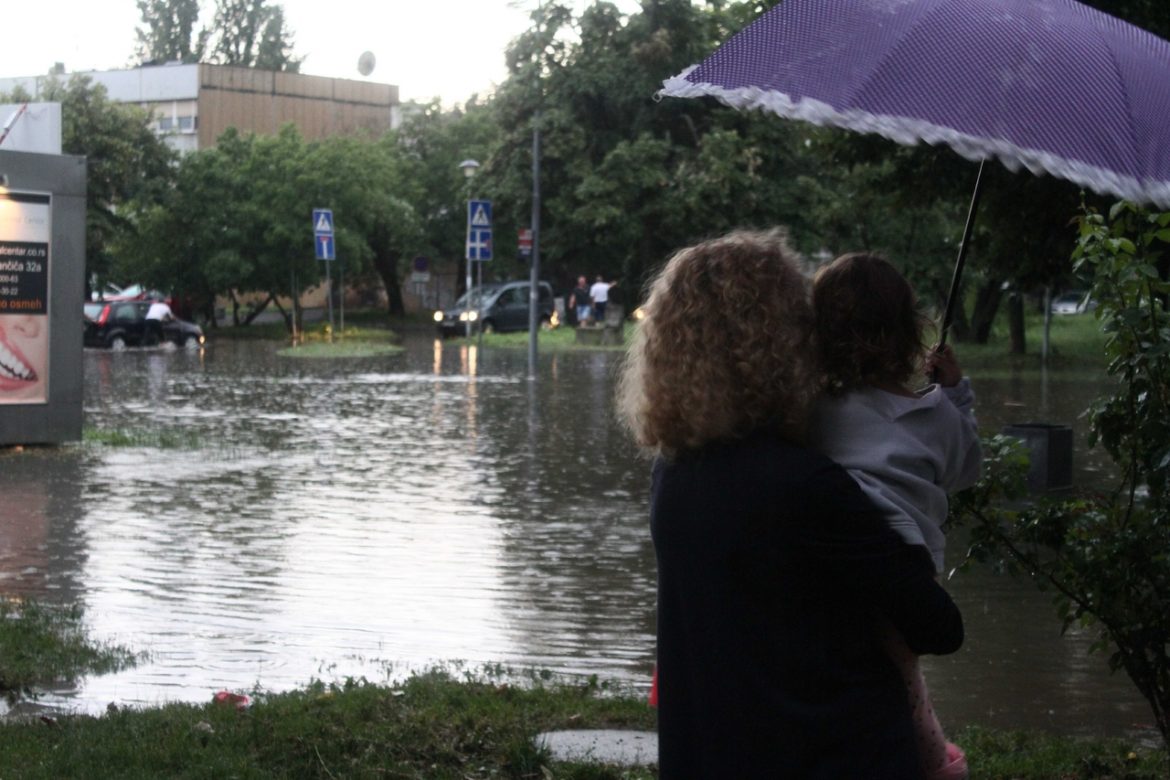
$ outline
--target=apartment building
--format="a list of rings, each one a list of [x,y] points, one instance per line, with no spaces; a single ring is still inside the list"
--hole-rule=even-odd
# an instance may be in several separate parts
[[[399,108],[398,87],[394,85],[222,65],[173,63],[118,70],[84,72],[80,73],[105,87],[111,100],[143,106],[153,115],[156,129],[176,151],[187,152],[214,146],[216,139],[230,126],[243,132],[270,135],[289,122],[295,125],[305,139],[314,140],[337,135],[381,135],[397,125]],[[73,73],[54,76],[0,78],[0,92],[7,93],[20,86],[36,101],[41,101],[45,83],[51,78],[68,79]]]

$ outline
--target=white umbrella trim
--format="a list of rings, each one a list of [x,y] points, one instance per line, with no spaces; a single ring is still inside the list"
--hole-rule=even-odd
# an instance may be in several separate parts
[[[911,146],[923,141],[932,145],[945,144],[967,159],[974,161],[996,158],[1010,170],[1016,171],[1022,166],[1037,176],[1046,173],[1100,193],[1113,195],[1130,201],[1152,203],[1163,209],[1170,209],[1170,182],[1152,181],[1144,183],[1133,177],[1038,150],[1021,147],[1004,140],[971,136],[947,127],[912,118],[887,115],[877,115],[857,110],[839,111],[826,103],[810,98],[794,100],[785,93],[753,87],[729,89],[710,83],[694,83],[685,78],[698,66],[691,66],[679,75],[666,80],[657,97],[693,98],[710,96],[731,107],[742,110],[757,109],[769,111],[786,118],[802,120],[819,126],[834,126],[862,133],[875,133],[903,145]]]

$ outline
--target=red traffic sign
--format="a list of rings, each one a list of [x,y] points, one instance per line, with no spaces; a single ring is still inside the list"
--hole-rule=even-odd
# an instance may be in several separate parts
[[[518,230],[518,245],[520,253],[526,256],[531,254],[533,245],[533,233],[531,229],[526,228]]]

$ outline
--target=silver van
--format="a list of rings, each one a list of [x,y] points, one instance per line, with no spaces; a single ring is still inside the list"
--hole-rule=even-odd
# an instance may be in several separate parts
[[[484,285],[465,294],[448,308],[434,313],[434,319],[442,336],[457,336],[466,334],[468,319],[471,323],[471,331],[489,333],[524,330],[528,329],[530,281],[518,280]],[[547,282],[540,282],[538,308],[539,319],[543,323],[549,322],[553,313],[554,305],[552,288]]]

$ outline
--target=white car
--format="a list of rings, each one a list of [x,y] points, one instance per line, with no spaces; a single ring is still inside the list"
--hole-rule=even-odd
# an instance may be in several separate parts
[[[1053,314],[1067,315],[1084,313],[1095,308],[1095,302],[1090,298],[1090,293],[1080,292],[1069,292],[1056,297],[1052,300],[1050,309]]]

